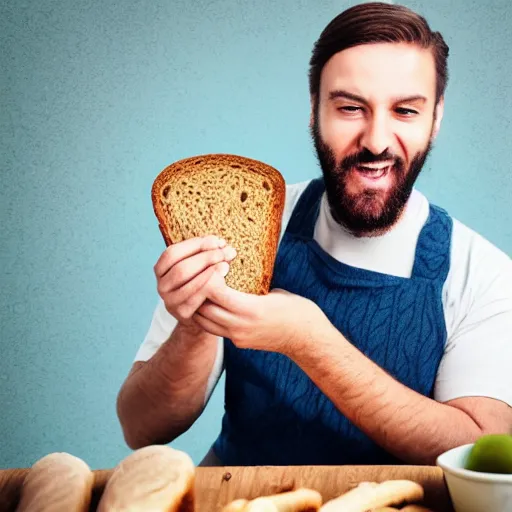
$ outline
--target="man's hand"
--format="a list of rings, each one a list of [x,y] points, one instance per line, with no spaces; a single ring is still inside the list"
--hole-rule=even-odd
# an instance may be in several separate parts
[[[328,321],[324,314],[314,302],[300,296],[278,289],[274,289],[267,295],[261,296],[239,292],[227,286],[223,280],[216,279],[207,290],[207,300],[192,318],[205,330],[213,334],[231,339],[237,347],[278,352],[289,355],[296,345],[294,342],[311,336],[319,322],[324,322]]]
[[[169,246],[162,254],[154,267],[154,271],[157,281],[157,290],[165,305],[167,311],[183,325],[193,325],[191,318],[205,300],[211,277],[223,278],[229,270],[229,262],[235,257],[236,252],[233,248],[226,246],[226,242],[214,236],[194,238]]]

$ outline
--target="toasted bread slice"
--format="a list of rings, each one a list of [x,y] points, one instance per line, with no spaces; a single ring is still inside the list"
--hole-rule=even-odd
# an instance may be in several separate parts
[[[269,292],[280,232],[285,198],[285,182],[279,171],[264,163],[236,155],[212,154],[183,159],[165,168],[155,179],[152,189],[152,203],[164,240],[168,246],[197,236],[216,235],[224,239],[237,250],[237,256],[231,263],[226,282],[229,286],[240,291],[261,295]]]
[[[155,512],[193,512],[195,508],[195,497],[194,493],[195,477],[195,467],[190,457],[184,452],[177,450],[165,445],[152,445],[137,450],[130,454],[117,465],[107,483],[98,506],[98,512],[119,512],[123,511],[140,512],[150,511]]]
[[[20,500],[16,509],[17,512],[87,512],[90,505],[94,480],[94,475],[87,464],[81,459],[65,452],[55,452],[47,455],[38,460],[31,468],[25,478],[22,486]]]

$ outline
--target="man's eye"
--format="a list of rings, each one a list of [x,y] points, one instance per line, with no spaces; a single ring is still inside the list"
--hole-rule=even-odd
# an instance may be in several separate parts
[[[339,111],[347,113],[354,113],[362,110],[362,108],[358,106],[343,106],[338,108]]]
[[[414,110],[406,108],[397,108],[396,111],[399,115],[412,116],[418,115],[418,112]]]

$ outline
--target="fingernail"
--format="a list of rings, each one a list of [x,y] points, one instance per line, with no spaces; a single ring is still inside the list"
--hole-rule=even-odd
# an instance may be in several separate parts
[[[219,273],[223,276],[221,277],[226,277],[229,271],[229,264],[225,262],[221,262],[219,265]]]
[[[219,238],[217,244],[218,242],[218,247],[221,248],[225,247],[227,242],[226,241],[225,239]]]
[[[236,250],[231,246],[229,246],[224,249],[224,254],[226,259],[231,260],[235,257],[237,253]]]

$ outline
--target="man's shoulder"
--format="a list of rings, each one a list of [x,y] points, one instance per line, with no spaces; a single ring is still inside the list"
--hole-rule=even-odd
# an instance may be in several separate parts
[[[460,306],[465,305],[462,309],[465,315],[477,303],[499,301],[505,299],[512,300],[512,259],[501,249],[484,236],[453,216],[450,216],[452,220],[452,232],[450,256],[450,268],[445,285],[445,290],[447,303],[454,302]]]
[[[294,183],[286,183],[285,204],[283,217],[289,218],[291,215],[295,206],[300,198],[302,194],[313,180],[311,179],[306,180]]]
[[[456,260],[461,257],[468,261],[468,265],[473,264],[477,264],[487,266],[497,266],[497,268],[508,267],[512,265],[512,260],[504,251],[484,236],[456,218],[452,217],[453,226],[452,237],[452,257]]]
[[[420,192],[415,190],[425,203],[444,212],[452,220],[452,259],[459,262],[461,258],[467,260],[471,259],[473,263],[479,260],[489,258],[488,263],[494,264],[499,263],[506,266],[512,264],[512,260],[503,250],[493,243],[483,235],[479,233],[457,218],[450,214],[449,210],[441,206],[431,202]]]
[[[296,198],[301,195],[301,194],[314,179],[308,179],[302,181],[290,183],[288,181],[286,184],[286,197],[287,201],[292,198]]]
[[[494,318],[506,311],[506,316],[512,313],[512,260],[505,252],[485,237],[448,212],[445,208],[434,205],[425,199],[423,205],[427,212],[429,204],[442,210],[450,218],[452,227],[449,270],[443,288],[443,303],[450,350],[462,340],[466,341],[461,345],[467,348],[467,341],[472,335],[476,326],[480,325],[487,335],[494,336]],[[501,320],[495,320],[499,324]]]

